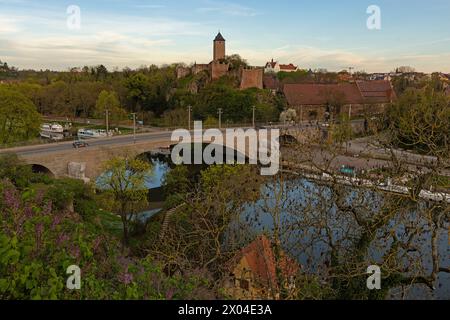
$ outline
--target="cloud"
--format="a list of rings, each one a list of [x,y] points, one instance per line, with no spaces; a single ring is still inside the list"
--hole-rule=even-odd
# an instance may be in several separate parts
[[[20,31],[21,30],[19,26],[21,19],[8,17],[9,16],[0,15],[0,34],[15,33]]]
[[[9,63],[22,68],[35,68],[65,70],[70,67],[76,66],[102,64],[122,67],[182,60],[182,56],[176,48],[166,49],[175,45],[177,39],[183,36],[196,36],[204,34],[205,30],[204,26],[199,23],[172,19],[163,17],[153,18],[115,14],[97,14],[93,12],[85,13],[82,9],[81,24],[81,30],[69,30],[66,25],[67,16],[65,12],[51,11],[41,14],[34,12],[27,12],[28,16],[20,16],[16,15],[0,16],[0,56]]]
[[[71,31],[66,26],[67,12],[62,8],[28,8],[23,11],[12,11],[2,10],[0,17],[0,57],[8,62],[21,68],[49,68],[63,70],[75,66],[102,64],[109,66],[130,67],[153,63],[158,64],[178,62],[193,62],[206,63],[211,60],[212,43],[208,39],[212,37],[208,32],[217,28],[213,22],[199,18],[199,12],[208,13],[214,12],[229,16],[252,17],[262,13],[248,7],[237,4],[206,0],[202,8],[193,8],[195,19],[188,20],[152,15],[150,10],[141,15],[135,16],[124,13],[98,12],[91,10],[81,10],[81,30]],[[280,43],[278,38],[267,37],[261,32],[258,47],[251,47],[256,41],[247,42],[241,37],[241,42],[228,38],[227,47],[228,54],[237,53],[254,65],[263,65],[272,58],[284,63],[294,63],[303,68],[326,68],[333,71],[339,71],[350,66],[370,72],[389,71],[400,65],[409,65],[426,72],[440,70],[450,72],[450,55],[443,45],[441,54],[429,48],[431,44],[446,44],[450,39],[445,37],[430,40],[426,43],[410,43],[397,48],[382,46],[374,52],[366,48],[343,48],[335,48],[327,38],[320,38],[321,41],[314,46],[310,46],[297,42],[275,48],[273,43]],[[142,4],[141,8],[156,9],[164,7],[157,4]],[[0,3],[24,3],[24,0],[0,0]]]
[[[408,54],[392,56],[387,54],[381,54],[378,52],[361,52],[357,53],[351,50],[347,50],[296,45],[287,45],[274,49],[262,49],[255,50],[243,48],[231,48],[233,52],[238,52],[252,64],[262,66],[272,58],[283,63],[293,63],[304,69],[310,69],[325,68],[331,71],[340,71],[349,67],[354,67],[356,71],[377,72],[389,72],[402,65],[410,65],[421,71],[428,72],[450,70],[450,53],[434,54]]]

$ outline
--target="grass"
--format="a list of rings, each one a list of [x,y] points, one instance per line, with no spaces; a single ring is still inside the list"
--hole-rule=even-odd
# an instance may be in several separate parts
[[[99,211],[99,217],[103,226],[109,233],[114,235],[118,237],[122,237],[123,227],[120,217],[112,213],[108,212],[101,210],[103,211]]]

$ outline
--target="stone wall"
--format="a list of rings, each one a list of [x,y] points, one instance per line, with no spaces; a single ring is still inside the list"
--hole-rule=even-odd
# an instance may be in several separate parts
[[[94,180],[102,173],[103,162],[116,156],[136,156],[141,153],[153,151],[159,148],[166,147],[172,143],[166,139],[159,141],[151,141],[127,145],[125,146],[120,144],[107,147],[92,147],[77,149],[72,149],[46,153],[46,154],[37,153],[19,157],[27,164],[40,165],[48,169],[56,177],[71,177],[85,180],[89,179]]]
[[[264,71],[261,67],[256,69],[243,69],[242,71],[240,88],[242,89],[255,88],[263,89],[263,81]]]
[[[211,65],[211,79],[214,80],[212,81],[217,80],[223,76],[227,75],[229,70],[229,64],[216,62],[212,62]]]
[[[191,68],[187,67],[178,67],[176,70],[177,75],[177,79],[185,78],[191,74]]]
[[[213,53],[213,60],[216,61],[222,60],[225,59],[225,41],[216,41],[214,42]]]
[[[210,69],[208,64],[195,64],[192,68],[192,72],[195,76],[196,75],[200,73],[205,71],[209,71],[209,69]]]
[[[385,104],[378,104],[366,105],[358,104],[356,105],[345,105],[341,108],[340,113],[347,115],[351,112],[351,117],[359,117],[367,115],[374,115],[383,113],[388,106]],[[290,107],[296,109],[298,121],[302,120],[319,120],[321,121],[325,119],[325,115],[327,110],[326,106],[310,105],[303,106],[296,106]]]

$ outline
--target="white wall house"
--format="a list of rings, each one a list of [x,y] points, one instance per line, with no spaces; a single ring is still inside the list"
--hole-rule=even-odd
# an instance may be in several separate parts
[[[298,67],[292,64],[293,63],[289,64],[285,65],[286,64],[281,64],[277,61],[274,61],[272,58],[272,60],[266,63],[265,69],[265,73],[270,73],[289,72],[294,72],[298,71]]]

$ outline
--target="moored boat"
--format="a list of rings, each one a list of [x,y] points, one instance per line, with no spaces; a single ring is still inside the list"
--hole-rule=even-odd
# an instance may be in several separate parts
[[[58,124],[42,124],[40,130],[40,136],[43,138],[54,140],[60,140],[64,139],[64,127]]]
[[[107,134],[105,130],[84,129],[79,129],[78,132],[78,138],[81,139],[89,139],[102,138],[107,137]]]

